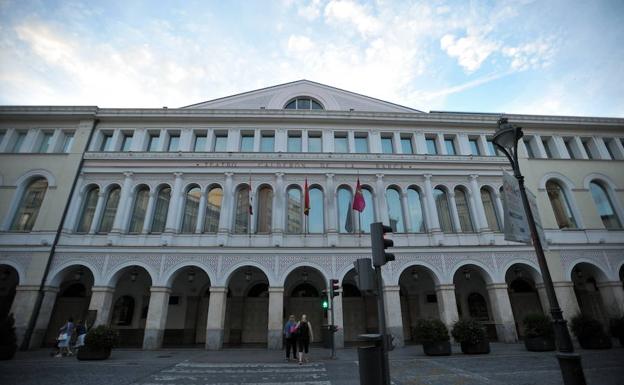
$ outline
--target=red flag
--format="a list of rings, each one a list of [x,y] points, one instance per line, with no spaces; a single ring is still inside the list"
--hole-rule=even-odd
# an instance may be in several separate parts
[[[360,183],[359,178],[358,176],[357,182],[354,199],[353,200],[352,209],[361,212],[365,209],[366,204],[362,193],[362,189]]]
[[[308,216],[309,214],[310,208],[309,191],[307,179],[306,177],[305,181],[304,190],[304,215]]]
[[[249,177],[249,189],[248,193],[249,201],[249,215],[253,215],[253,211],[252,196],[252,192],[251,177]]]

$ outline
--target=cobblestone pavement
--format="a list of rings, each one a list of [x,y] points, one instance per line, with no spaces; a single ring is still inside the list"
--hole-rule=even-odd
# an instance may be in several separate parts
[[[105,361],[78,361],[74,358],[51,358],[46,350],[21,353],[12,361],[0,361],[0,385],[57,385],[68,384],[101,385],[133,384],[140,385],[223,385],[246,384],[269,385],[359,385],[357,354],[355,349],[339,350],[337,359],[329,360],[329,350],[313,349],[310,363],[300,366],[295,363],[283,361],[283,352],[260,349],[229,349],[217,352],[188,349],[149,351],[117,349],[113,351],[112,357]],[[539,353],[527,352],[521,344],[492,344],[492,354],[471,356],[461,354],[456,345],[453,356],[432,358],[424,356],[420,346],[411,346],[391,352],[391,373],[394,385],[562,385],[557,361],[553,352]],[[581,350],[583,365],[589,385],[624,385],[624,348],[618,347],[610,350],[596,351]]]

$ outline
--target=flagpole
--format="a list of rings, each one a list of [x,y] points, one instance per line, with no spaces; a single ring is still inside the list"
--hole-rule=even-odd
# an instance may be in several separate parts
[[[358,220],[359,234],[360,239],[362,234],[361,227],[361,213],[362,212],[358,211]]]

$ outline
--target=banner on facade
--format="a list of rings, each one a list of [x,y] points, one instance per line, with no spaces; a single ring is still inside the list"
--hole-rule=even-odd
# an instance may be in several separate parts
[[[518,181],[513,175],[503,172],[503,194],[502,194],[504,210],[504,228],[505,240],[531,244],[531,235],[528,223],[524,209]],[[540,240],[544,249],[547,248],[539,214],[535,195],[530,190],[526,189],[528,201],[531,208]]]

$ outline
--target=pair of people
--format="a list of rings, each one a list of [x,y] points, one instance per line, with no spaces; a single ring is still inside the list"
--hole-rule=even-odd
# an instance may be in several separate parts
[[[80,320],[78,324],[74,324],[72,317],[69,317],[67,321],[59,330],[59,335],[57,339],[57,345],[58,349],[56,353],[55,357],[59,358],[65,356],[69,356],[73,355],[71,348],[71,344],[74,334],[76,335],[76,342],[74,348],[77,349],[84,345],[84,338],[86,334],[86,328]]]
[[[309,352],[309,345],[311,340],[313,340],[312,324],[307,319],[307,315],[303,314],[300,321],[297,322],[294,315],[290,315],[288,320],[285,325],[284,330],[284,335],[286,343],[286,360],[290,362],[290,353],[292,349],[292,358],[297,361],[296,353],[298,353],[298,359],[299,365],[303,365],[303,361],[308,362],[308,358],[306,356]]]

